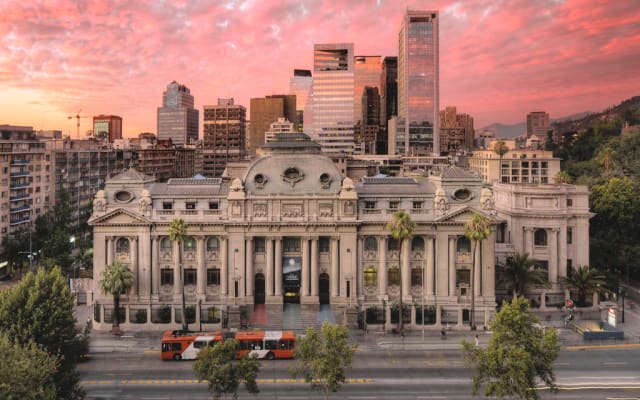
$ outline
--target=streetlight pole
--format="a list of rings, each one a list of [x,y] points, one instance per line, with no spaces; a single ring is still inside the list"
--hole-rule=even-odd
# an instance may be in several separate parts
[[[238,281],[239,279],[237,270],[237,266],[236,257],[238,253],[238,248],[235,248],[234,251],[234,306],[236,306],[236,299],[238,295]]]

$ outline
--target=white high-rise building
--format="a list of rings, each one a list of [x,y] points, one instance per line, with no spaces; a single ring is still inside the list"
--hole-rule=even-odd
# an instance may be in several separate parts
[[[323,152],[352,154],[354,150],[354,49],[353,43],[336,43],[332,44],[318,44],[314,45],[313,98],[313,129],[311,136],[321,147]]]

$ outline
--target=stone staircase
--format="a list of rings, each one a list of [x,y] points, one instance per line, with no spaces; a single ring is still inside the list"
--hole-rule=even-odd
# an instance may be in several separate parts
[[[249,310],[251,324],[251,328],[265,330],[293,330],[300,334],[305,333],[306,329],[310,327],[319,330],[322,324],[325,320],[336,323],[336,318],[332,310],[330,305],[302,304],[265,305],[259,304],[253,306],[253,310]]]

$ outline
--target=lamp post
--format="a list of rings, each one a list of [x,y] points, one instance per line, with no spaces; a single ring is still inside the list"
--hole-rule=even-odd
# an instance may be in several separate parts
[[[32,250],[32,233],[30,229],[29,232],[29,251],[27,252],[21,251],[23,252],[19,252],[19,254],[27,254],[27,256],[29,263],[29,272],[33,271],[32,270],[32,262],[34,255],[33,251]]]
[[[352,303],[351,305],[352,292],[353,290],[351,281],[352,279],[352,270],[351,253],[351,249],[347,247],[346,251],[349,262],[349,271],[345,278],[347,279],[347,288],[348,292],[347,295],[349,299],[349,308],[351,308]]]
[[[238,284],[239,278],[238,274],[237,269],[236,257],[238,253],[238,248],[235,248],[234,251],[234,307],[236,304],[236,299],[238,296]]]
[[[622,310],[621,323],[624,323],[625,321],[625,296],[626,292],[625,292],[624,288],[620,287],[619,290],[620,294],[622,298]]]

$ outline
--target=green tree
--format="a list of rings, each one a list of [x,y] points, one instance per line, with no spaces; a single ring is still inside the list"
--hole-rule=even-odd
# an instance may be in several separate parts
[[[541,269],[535,269],[535,260],[529,258],[527,253],[521,254],[517,253],[512,256],[507,258],[504,274],[507,286],[512,292],[513,299],[526,293],[526,288],[530,285],[545,286],[549,287],[547,272]]]
[[[131,287],[133,283],[133,275],[127,266],[117,261],[110,264],[106,265],[101,275],[101,277],[98,283],[100,289],[103,294],[109,294],[113,296],[114,312],[112,330],[114,334],[121,334],[119,325],[120,323],[120,296],[126,293]]]
[[[236,350],[239,343],[235,340],[226,340],[214,346],[207,347],[201,350],[193,367],[196,376],[199,380],[208,381],[208,389],[215,399],[231,394],[233,399],[237,399],[238,391],[241,382],[244,382],[246,390],[252,394],[257,394],[259,391],[256,380],[260,367],[260,363],[256,356],[245,356],[236,361]]]
[[[350,368],[357,346],[349,344],[349,332],[347,327],[329,323],[325,321],[319,332],[312,328],[307,329],[305,337],[299,339],[295,359],[295,365],[289,370],[294,378],[303,377],[306,382],[311,384],[312,390],[319,391],[326,400],[330,392],[337,392],[346,380],[346,369]]]
[[[493,151],[497,154],[499,155],[499,182],[502,182],[502,162],[501,162],[503,157],[509,150],[509,149],[505,142],[501,140],[494,142],[493,147]]]
[[[416,228],[416,223],[412,221],[408,213],[404,211],[398,211],[393,214],[393,220],[386,224],[385,228],[388,230],[393,238],[399,242],[399,257],[400,285],[399,310],[403,310],[402,300],[403,292],[402,255],[403,246],[409,246],[408,242]],[[401,314],[399,321],[399,331],[401,335],[404,335],[404,322]]]
[[[559,171],[554,178],[555,183],[560,184],[567,184],[571,183],[571,176],[565,171]]]
[[[570,288],[577,291],[578,298],[576,304],[582,307],[586,305],[586,297],[587,293],[592,293],[600,288],[605,286],[606,282],[605,275],[596,269],[586,265],[584,265],[570,271],[570,272],[564,280],[565,284]]]
[[[542,329],[536,316],[528,311],[529,304],[526,299],[519,297],[508,303],[504,303],[491,325],[492,334],[486,350],[463,339],[463,352],[467,365],[476,369],[472,378],[473,394],[478,395],[483,387],[482,396],[501,398],[516,396],[521,399],[539,399],[538,391],[535,389],[538,378],[553,391],[557,391],[553,368],[553,364],[559,353],[560,348],[557,342],[557,332],[553,329]]]
[[[176,218],[171,221],[169,228],[169,239],[174,242],[178,242],[178,261],[180,268],[180,275],[178,278],[178,284],[180,284],[182,296],[181,308],[182,330],[188,330],[188,321],[186,317],[185,297],[184,290],[184,282],[182,262],[182,249],[184,241],[187,237],[188,226],[182,218]]]
[[[58,366],[57,359],[46,352],[33,342],[23,345],[12,342],[5,334],[0,333],[0,398],[10,400],[56,400],[55,372]]]
[[[84,398],[84,393],[79,384],[79,377],[75,368],[81,356],[78,349],[82,348],[80,331],[76,326],[76,320],[73,314],[74,298],[71,293],[66,280],[62,275],[59,268],[56,267],[48,271],[41,269],[36,274],[28,273],[16,287],[0,292],[0,330],[12,341],[24,346],[34,342],[49,354],[56,358],[58,365],[55,375],[55,399],[71,400]]]
[[[470,288],[471,294],[471,300],[470,323],[471,330],[476,330],[475,313],[475,275],[477,272],[475,267],[477,246],[480,243],[491,235],[491,227],[492,221],[483,215],[474,212],[470,221],[467,222],[464,227],[465,236],[472,242],[472,255],[471,278]],[[482,261],[480,258],[480,270],[482,270]]]

